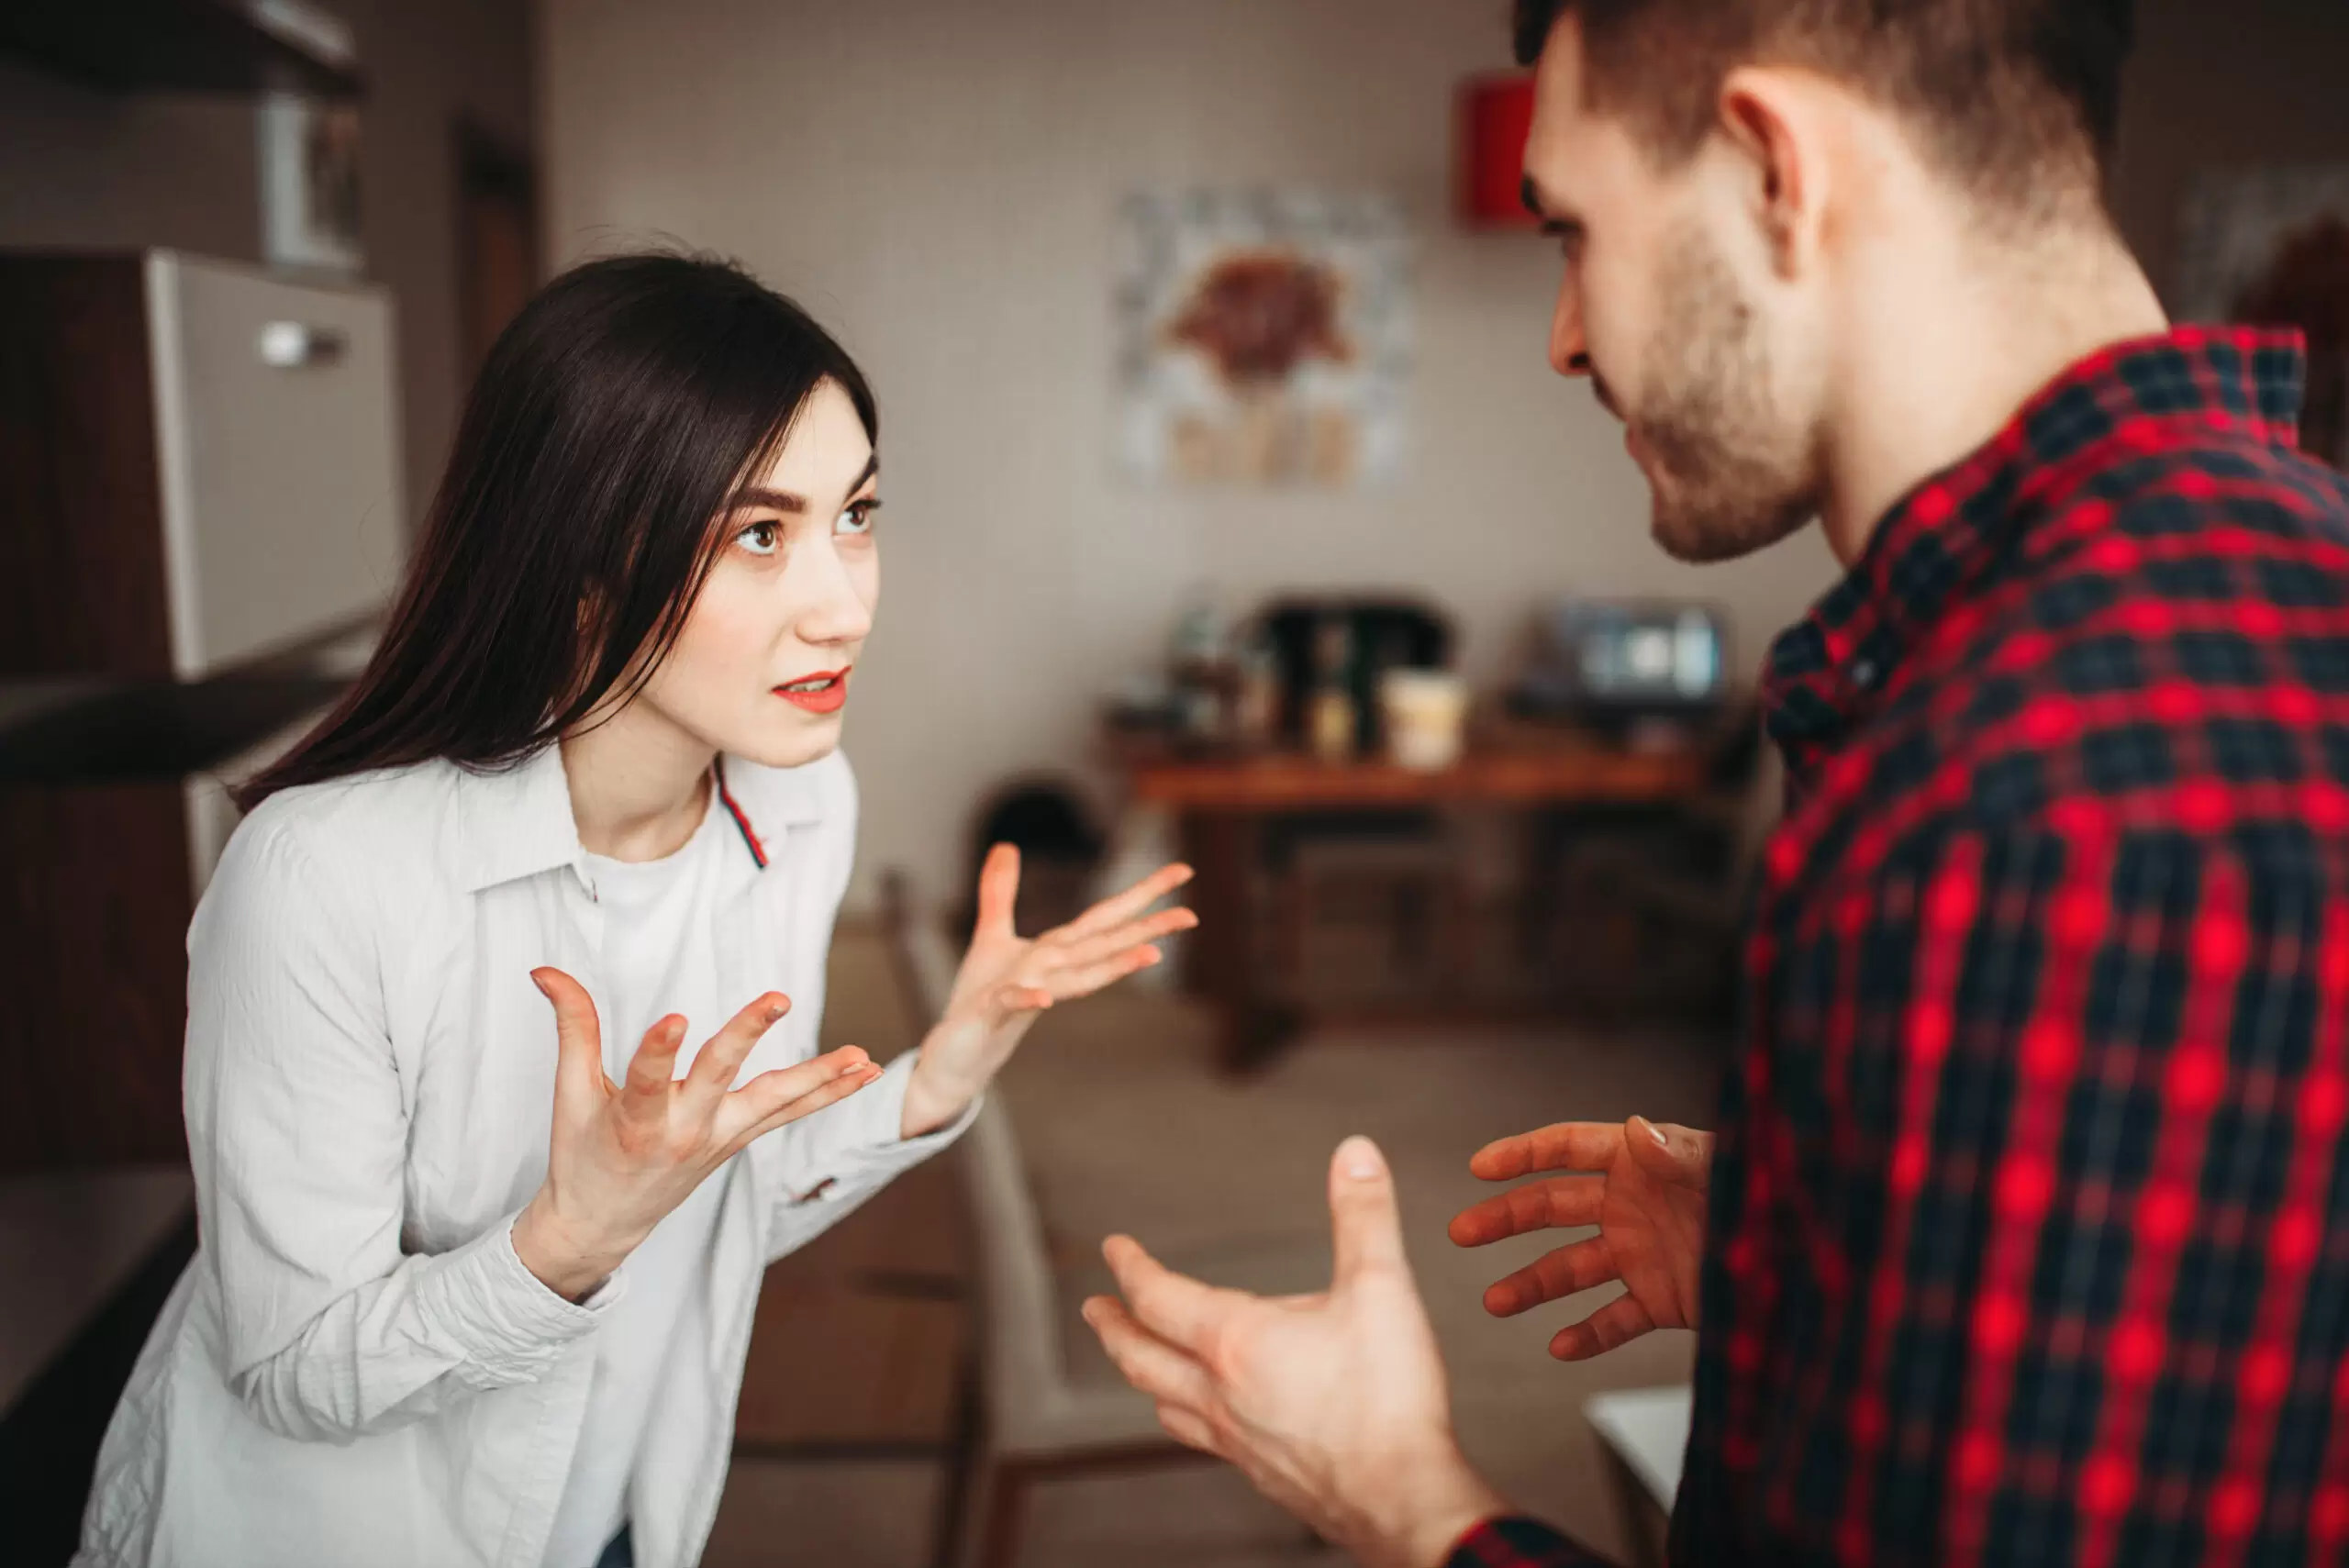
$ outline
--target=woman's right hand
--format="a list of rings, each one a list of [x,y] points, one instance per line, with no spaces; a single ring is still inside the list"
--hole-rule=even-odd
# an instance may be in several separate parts
[[[626,1084],[612,1084],[604,1070],[599,1025],[593,1001],[580,983],[558,969],[542,966],[531,974],[556,1011],[559,1049],[548,1176],[513,1227],[512,1245],[526,1269],[557,1293],[574,1302],[593,1293],[636,1247],[714,1171],[758,1136],[847,1097],[882,1075],[859,1047],[843,1048],[790,1068],[765,1072],[736,1090],[729,1087],[756,1042],[790,1008],[788,998],[773,992],[750,1004],[704,1045],[683,1080],[675,1077],[675,1060],[687,1021],[674,1014],[653,1024],[629,1063]]]

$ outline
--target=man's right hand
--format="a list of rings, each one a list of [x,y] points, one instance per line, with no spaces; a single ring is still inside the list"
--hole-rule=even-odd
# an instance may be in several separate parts
[[[683,1078],[674,1072],[687,1021],[673,1014],[652,1025],[629,1065],[626,1084],[613,1084],[605,1073],[596,1006],[584,986],[561,970],[544,966],[531,973],[556,1013],[559,1049],[548,1176],[512,1229],[513,1249],[526,1268],[556,1293],[576,1302],[591,1293],[707,1177],[758,1136],[846,1097],[882,1075],[860,1048],[847,1047],[790,1067],[763,1072],[736,1089],[730,1085],[759,1040],[788,1009],[788,999],[772,992],[746,1007],[704,1045]]]
[[[1548,1348],[1555,1358],[1571,1361],[1599,1355],[1656,1328],[1696,1328],[1713,1134],[1674,1125],[1658,1126],[1636,1117],[1623,1124],[1568,1122],[1491,1142],[1471,1158],[1470,1172],[1485,1181],[1508,1181],[1535,1171],[1575,1173],[1522,1185],[1471,1207],[1452,1219],[1448,1234],[1460,1246],[1476,1246],[1545,1229],[1598,1226],[1598,1234],[1560,1248],[1493,1284],[1484,1296],[1486,1311],[1502,1318],[1620,1278],[1627,1293],[1557,1332]]]

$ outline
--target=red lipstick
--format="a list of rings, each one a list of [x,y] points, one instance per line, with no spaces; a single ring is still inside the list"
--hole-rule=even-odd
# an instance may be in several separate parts
[[[817,673],[773,689],[775,695],[808,712],[821,714],[836,713],[846,702],[850,669],[845,667],[837,672]]]

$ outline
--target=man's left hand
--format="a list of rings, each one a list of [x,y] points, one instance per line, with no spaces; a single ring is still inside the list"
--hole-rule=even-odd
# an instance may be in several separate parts
[[[1434,1568],[1476,1523],[1508,1510],[1461,1454],[1452,1426],[1444,1366],[1404,1252],[1391,1173],[1375,1146],[1359,1136],[1340,1145],[1329,1176],[1335,1245],[1334,1280],[1327,1293],[1270,1299],[1211,1286],[1166,1270],[1129,1237],[1111,1237],[1103,1249],[1126,1299],[1091,1297],[1083,1312],[1128,1380],[1156,1401],[1161,1424],[1179,1441],[1234,1462],[1264,1494],[1373,1568]]]

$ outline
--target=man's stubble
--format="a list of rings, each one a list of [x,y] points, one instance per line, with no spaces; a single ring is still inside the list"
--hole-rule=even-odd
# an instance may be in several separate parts
[[[1677,560],[1697,563],[1731,560],[1762,550],[1800,529],[1819,512],[1826,478],[1822,445],[1815,426],[1787,417],[1775,404],[1772,367],[1754,309],[1718,250],[1693,224],[1669,246],[1658,284],[1659,326],[1649,342],[1645,392],[1630,422],[1648,455],[1654,502],[1652,528],[1659,546]]]

